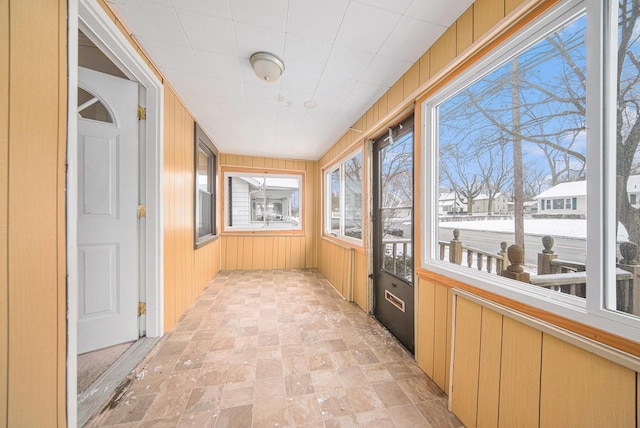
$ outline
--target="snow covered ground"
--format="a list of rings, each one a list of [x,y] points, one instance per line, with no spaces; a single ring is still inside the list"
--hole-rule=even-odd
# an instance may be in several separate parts
[[[586,234],[586,219],[524,219],[525,234],[560,236],[574,238],[585,238]],[[514,225],[513,220],[484,220],[480,221],[441,222],[438,227],[466,230],[479,230],[495,232],[509,232],[513,233]]]
[[[550,235],[556,237],[563,237],[585,239],[587,224],[586,219],[524,219],[525,234],[538,235]],[[445,222],[440,222],[438,227],[465,230],[476,230],[513,233],[513,220],[491,220],[471,221]],[[618,242],[623,242],[628,240],[628,236],[624,227],[620,223],[619,227]]]

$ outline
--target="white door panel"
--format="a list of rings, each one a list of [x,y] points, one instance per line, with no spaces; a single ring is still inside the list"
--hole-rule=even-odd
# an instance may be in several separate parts
[[[79,87],[97,98],[92,104],[101,103],[110,115],[94,114],[102,120],[84,119],[81,111],[78,120],[78,214],[79,308],[78,331],[78,354],[138,339],[137,313],[138,291],[138,222],[137,215],[138,193],[138,142],[137,107],[138,89],[136,83],[87,69],[79,68]]]

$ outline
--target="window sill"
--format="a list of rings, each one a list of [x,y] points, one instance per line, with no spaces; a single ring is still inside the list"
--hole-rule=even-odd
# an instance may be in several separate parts
[[[196,250],[201,248],[215,241],[219,238],[219,235],[209,235],[204,237],[200,238],[195,242],[194,247]]]
[[[352,249],[361,254],[366,254],[366,251],[361,241],[344,237],[323,234],[321,239],[332,243],[346,249]]]

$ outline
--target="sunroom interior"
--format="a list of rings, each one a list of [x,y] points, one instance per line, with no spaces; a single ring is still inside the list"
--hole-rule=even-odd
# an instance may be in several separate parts
[[[256,1],[93,0],[29,2],[10,0],[0,7],[2,72],[0,255],[0,425],[8,426],[92,426],[196,423],[205,426],[371,426],[637,426],[640,415],[640,268],[637,251],[640,229],[636,185],[640,177],[640,26],[639,0],[471,0],[449,5],[422,1],[333,0],[321,8],[309,1],[278,1],[267,7]],[[106,372],[119,371],[90,410],[91,384],[78,388],[80,361],[86,354],[135,342]],[[155,386],[152,364],[171,353],[173,367],[164,373],[162,395],[143,392]],[[184,401],[165,387],[186,371],[197,373]],[[278,70],[274,78],[255,65],[254,51]],[[229,397],[244,391],[250,398],[232,405]],[[137,396],[143,412],[126,411]],[[210,376],[229,364],[219,383]],[[132,208],[133,217],[126,221],[120,210]],[[333,367],[335,386],[323,364]],[[306,390],[290,382],[309,380]]]

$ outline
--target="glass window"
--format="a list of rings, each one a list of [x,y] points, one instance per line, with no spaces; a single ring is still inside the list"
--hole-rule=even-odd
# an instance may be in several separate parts
[[[632,196],[640,182],[640,69],[636,58],[640,58],[640,2],[634,1],[598,0],[560,2],[516,36],[423,103],[425,186],[427,224],[425,228],[423,265],[429,269],[583,323],[640,341],[640,300],[634,298],[634,290],[640,289],[638,246],[640,242],[640,208],[634,206]],[[466,207],[465,212],[472,213],[477,202],[499,191],[509,196],[511,216],[505,223],[466,213],[464,222],[431,208],[441,192],[455,192]],[[502,241],[522,247],[524,253],[509,253],[510,270],[503,271],[505,259],[496,244]],[[539,200],[540,212],[525,210],[528,200]]]
[[[211,241],[216,235],[216,199],[217,177],[217,151],[212,142],[199,126],[195,124],[195,184],[196,188],[195,201],[195,247],[197,248]]]
[[[363,164],[362,150],[359,151],[325,172],[325,233],[335,236],[346,237],[362,240],[362,190]]]
[[[634,302],[634,290],[639,290],[635,273],[639,271],[638,245],[640,241],[640,208],[633,206],[636,202],[636,194],[632,193],[640,180],[640,136],[638,132],[640,128],[640,70],[637,65],[640,54],[640,3],[636,1],[620,1],[617,15],[617,28],[612,32],[616,35],[609,46],[617,60],[612,67],[613,82],[617,90],[610,105],[615,106],[616,127],[610,131],[612,144],[615,148],[615,175],[611,180],[616,180],[615,223],[611,229],[616,231],[616,245],[611,246],[607,260],[610,260],[609,271],[615,270],[615,280],[604,282],[609,285],[605,292],[607,309],[640,315],[640,305]]]
[[[225,230],[229,231],[256,230],[301,230],[302,209],[301,205],[303,174],[279,174],[243,172],[225,172],[224,176],[225,184]]]

